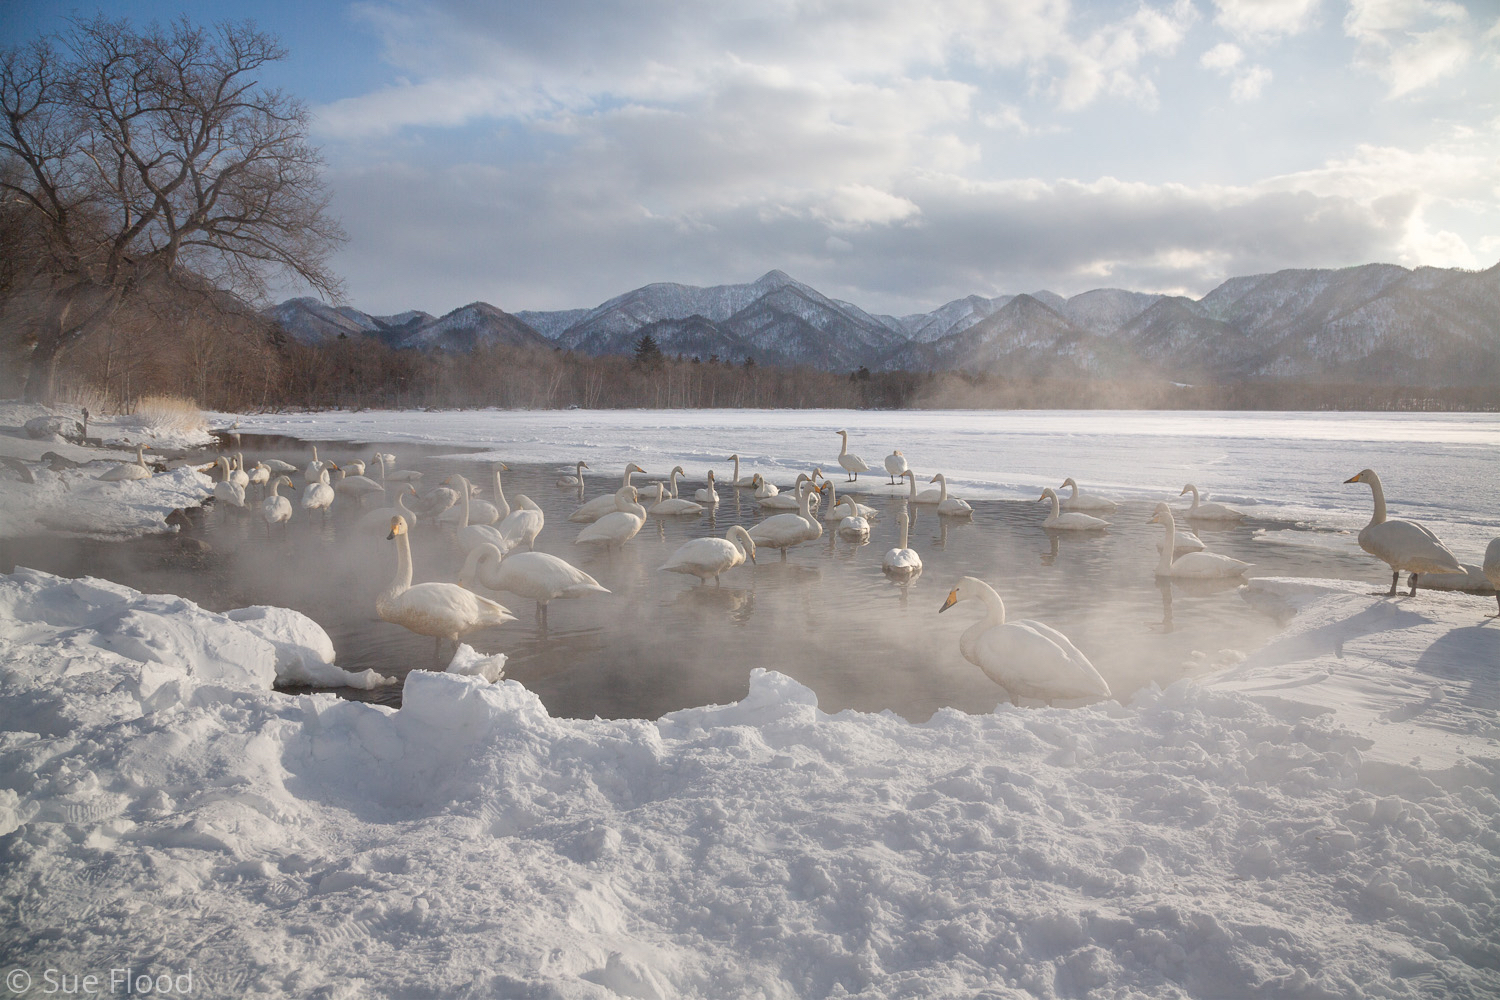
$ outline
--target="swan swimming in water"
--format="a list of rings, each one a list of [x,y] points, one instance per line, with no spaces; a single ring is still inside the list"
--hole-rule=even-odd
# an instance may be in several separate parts
[[[780,549],[781,559],[785,561],[788,548],[806,542],[815,541],[822,536],[822,525],[810,510],[812,489],[809,480],[799,484],[799,509],[797,513],[785,513],[772,516],[749,529],[749,535],[757,546]]]
[[[1100,530],[1109,527],[1109,522],[1078,511],[1061,512],[1057,493],[1051,488],[1045,488],[1038,501],[1051,499],[1051,513],[1044,519],[1043,528],[1049,530]]]
[[[272,525],[276,523],[288,524],[293,512],[289,499],[279,495],[279,488],[283,486],[296,490],[291,478],[280,474],[269,486],[269,494],[262,503],[262,515],[267,527],[267,538],[269,539]]]
[[[1166,502],[1158,502],[1150,522],[1164,524],[1166,536],[1155,573],[1159,577],[1206,579],[1225,579],[1241,575],[1253,565],[1221,554],[1204,551],[1189,552],[1174,558],[1176,528],[1171,508]]]
[[[1046,700],[1113,697],[1110,688],[1086,656],[1061,633],[1043,623],[1025,619],[1007,623],[1003,600],[991,586],[975,577],[964,577],[953,587],[938,612],[943,612],[964,600],[981,600],[988,609],[988,616],[965,630],[958,641],[963,658],[980,667],[992,680],[1006,690],[1014,704],[1022,697]]]
[[[870,535],[870,526],[868,520],[859,513],[855,502],[850,496],[845,496],[841,503],[834,509],[843,512],[835,530],[837,537],[845,541],[857,543],[868,542]]]
[[[586,462],[578,461],[575,467],[575,475],[564,475],[559,477],[556,481],[556,486],[567,488],[582,488],[584,484],[583,470],[588,469]]]
[[[1062,499],[1061,506],[1063,510],[1091,511],[1107,513],[1115,510],[1118,505],[1114,502],[1102,497],[1082,493],[1074,479],[1069,476],[1057,489],[1072,487],[1072,493],[1067,497]]]
[[[396,541],[397,559],[396,573],[390,585],[376,598],[376,610],[381,619],[401,626],[417,634],[435,637],[434,658],[440,653],[442,640],[446,638],[456,643],[463,634],[480,627],[503,624],[516,619],[504,606],[475,594],[460,585],[440,582],[412,584],[412,560],[406,520],[399,515],[392,517],[388,539]]]
[[[328,467],[324,467],[321,471],[317,479],[309,485],[303,493],[300,504],[303,509],[308,511],[317,510],[322,510],[326,513],[330,507],[335,497],[335,492],[330,484]],[[337,465],[327,464],[336,469]]]
[[[1241,520],[1247,516],[1244,511],[1225,504],[1214,502],[1200,503],[1198,487],[1190,483],[1184,486],[1179,496],[1185,495],[1190,492],[1193,498],[1191,506],[1184,514],[1186,518],[1194,520],[1233,522]]]
[[[245,494],[244,489],[233,482],[230,473],[230,467],[228,459],[221,456],[216,463],[222,474],[221,481],[214,486],[213,494],[216,499],[232,507],[245,508]]]
[[[694,500],[706,506],[715,506],[721,501],[716,491],[714,470],[709,470],[707,474],[707,483],[706,487],[695,491]]]
[[[613,499],[616,509],[586,526],[579,534],[574,544],[604,544],[611,555],[637,534],[645,522],[647,514],[645,507],[640,504],[638,491],[633,486],[624,486],[614,494]]]
[[[909,583],[922,573],[922,562],[919,554],[909,547],[908,537],[912,511],[901,510],[901,531],[899,545],[887,551],[883,557],[882,569],[887,577],[902,583]]]
[[[1409,571],[1410,596],[1416,595],[1419,573],[1464,572],[1454,554],[1429,529],[1414,522],[1388,518],[1382,483],[1374,470],[1364,469],[1344,483],[1367,483],[1372,489],[1374,505],[1372,520],[1359,532],[1358,541],[1362,549],[1386,562],[1393,570],[1391,587],[1386,596],[1395,596],[1400,570]]]
[[[588,501],[575,510],[569,517],[570,521],[578,523],[592,523],[600,518],[617,510],[615,494],[605,494]],[[621,489],[632,487],[631,479],[634,474],[645,474],[645,470],[633,463],[629,463],[624,472]]]
[[[458,577],[460,586],[471,587],[475,579],[491,590],[510,592],[537,601],[538,615],[545,623],[548,603],[552,600],[578,598],[591,593],[612,593],[590,575],[558,557],[547,553],[525,552],[503,555],[501,550],[490,544],[483,543],[470,550]]]
[[[742,477],[740,475],[740,459],[737,454],[733,454],[726,459],[733,462],[733,472],[728,484],[737,488],[749,488],[754,486],[754,475]]]
[[[692,539],[682,544],[659,570],[697,576],[704,585],[711,576],[717,586],[721,586],[720,575],[748,560],[752,565],[756,560],[756,543],[746,529],[739,525],[733,525],[722,538],[707,537]]]
[[[972,507],[965,501],[959,498],[948,496],[945,476],[942,472],[933,476],[932,481],[939,482],[939,497],[937,505],[937,514],[951,516],[966,516],[972,514]]]

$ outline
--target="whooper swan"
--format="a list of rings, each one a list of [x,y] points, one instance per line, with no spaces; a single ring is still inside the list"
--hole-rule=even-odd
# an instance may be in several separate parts
[[[748,531],[739,524],[731,527],[723,538],[706,537],[692,539],[682,544],[660,568],[661,570],[697,576],[704,585],[711,576],[720,587],[720,574],[747,561],[753,564],[756,559],[756,544]]]
[[[502,555],[501,550],[490,544],[484,543],[470,550],[458,577],[460,585],[470,588],[476,579],[490,590],[510,592],[537,602],[538,615],[545,623],[548,603],[553,600],[579,598],[591,593],[611,593],[591,576],[562,559],[547,553],[525,552]]]
[[[615,494],[606,494],[588,501],[575,510],[569,517],[570,521],[578,523],[591,523],[608,514],[617,511]],[[621,488],[631,487],[631,479],[634,474],[645,474],[645,470],[633,463],[626,466],[622,480]]]
[[[103,481],[129,481],[146,479],[151,477],[152,473],[144,460],[144,450],[149,450],[149,446],[138,444],[137,449],[137,457],[134,462],[120,463],[100,474],[97,479]]]
[[[838,459],[840,465],[848,475],[847,481],[857,481],[858,473],[870,471],[868,465],[858,456],[848,452],[848,430],[840,430],[835,433],[840,435],[842,440],[841,449]]]
[[[900,542],[898,546],[887,551],[883,557],[882,570],[887,577],[900,583],[909,583],[922,573],[922,562],[919,554],[909,547],[909,528],[914,511],[903,509],[900,514],[901,522]]]
[[[1044,519],[1043,528],[1049,530],[1065,530],[1076,531],[1099,530],[1109,527],[1109,522],[1078,511],[1061,512],[1058,496],[1052,488],[1045,488],[1038,500],[1051,500],[1051,513]]]
[[[1497,605],[1497,614],[1489,617],[1500,617],[1500,538],[1496,538],[1488,544],[1482,566],[1482,570],[1489,583],[1496,589]]]
[[[1204,551],[1189,552],[1174,558],[1176,527],[1170,506],[1164,502],[1158,502],[1150,522],[1164,524],[1166,535],[1155,572],[1158,577],[1205,579],[1225,579],[1241,575],[1253,565],[1221,554]]]
[[[575,540],[575,544],[603,544],[611,555],[639,532],[646,519],[646,509],[640,504],[638,491],[633,486],[625,486],[616,491],[612,499],[617,507],[614,511],[604,515],[585,527]]]
[[[1082,493],[1074,479],[1070,477],[1065,479],[1058,489],[1071,487],[1073,492],[1067,497],[1062,499],[1061,506],[1064,510],[1090,511],[1107,513],[1115,510],[1118,505],[1114,502],[1102,497]]]
[[[1033,619],[1006,623],[1004,602],[989,584],[974,577],[964,577],[953,587],[938,612],[942,612],[965,600],[981,600],[990,611],[986,617],[964,631],[959,640],[961,654],[1006,691],[1014,704],[1022,697],[1046,700],[1112,697],[1111,689],[1085,655],[1060,632]]]
[[[884,465],[890,477],[888,485],[895,485],[897,478],[903,476],[908,470],[908,464],[899,449],[895,449],[892,454],[885,458]]]
[[[391,518],[389,538],[397,542],[397,569],[390,586],[376,598],[376,610],[381,619],[401,626],[417,634],[435,637],[434,658],[440,653],[442,640],[446,638],[456,643],[462,635],[474,629],[516,620],[503,605],[477,595],[458,584],[435,582],[412,585],[412,559],[406,521],[399,515]]]
[[[269,484],[269,495],[262,501],[262,515],[267,527],[267,536],[269,540],[272,525],[277,523],[288,524],[293,512],[291,503],[288,499],[279,495],[279,487],[285,486],[292,490],[296,488],[289,477],[282,475]]]
[[[1224,522],[1238,522],[1247,516],[1245,512],[1231,506],[1216,502],[1200,502],[1198,487],[1190,483],[1184,486],[1179,496],[1191,493],[1193,498],[1190,508],[1182,514],[1189,520]]]
[[[1429,529],[1414,522],[1388,518],[1382,484],[1374,470],[1365,469],[1344,483],[1367,483],[1372,489],[1374,508],[1372,519],[1358,534],[1360,548],[1389,564],[1393,571],[1391,587],[1386,596],[1395,596],[1400,570],[1409,571],[1410,596],[1416,595],[1419,573],[1464,572],[1455,555]]]
[[[755,525],[749,531],[750,536],[758,546],[779,549],[783,562],[790,547],[819,539],[822,534],[822,527],[818,519],[812,515],[810,508],[812,490],[809,482],[805,481],[799,484],[799,509],[797,513],[785,513],[772,516]]]

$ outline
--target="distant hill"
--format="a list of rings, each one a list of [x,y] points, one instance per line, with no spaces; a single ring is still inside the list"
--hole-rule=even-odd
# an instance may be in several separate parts
[[[667,283],[647,284],[590,309],[509,313],[479,301],[436,318],[420,310],[380,317],[306,298],[288,300],[266,312],[293,337],[310,345],[341,337],[373,337],[393,347],[461,353],[492,344],[563,348],[592,355],[630,354],[643,334],[649,333],[666,354],[806,365],[828,370],[945,370],[1044,378],[1152,378],[1191,383],[1219,383],[1261,378],[1402,384],[1479,385],[1500,381],[1500,265],[1480,272],[1374,264],[1341,269],[1300,269],[1230,278],[1199,300],[1107,288],[1064,298],[1049,291],[989,298],[972,294],[925,313],[899,317],[873,315],[774,270],[751,283],[701,287]]]

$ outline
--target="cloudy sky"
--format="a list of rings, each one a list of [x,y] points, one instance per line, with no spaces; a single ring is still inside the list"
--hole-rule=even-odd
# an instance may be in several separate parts
[[[1376,261],[1479,269],[1500,261],[1500,3],[1495,0],[757,0],[547,0],[365,0],[353,3],[195,3],[195,20],[251,16],[292,50],[267,80],[302,96],[314,110],[335,208],[351,238],[337,259],[351,304],[376,313],[420,307],[436,314],[480,298],[510,311],[588,306],[652,280],[710,284],[752,280],[773,267],[875,312],[922,312],[961,295],[1115,287],[1202,295],[1228,276],[1293,267],[1337,267]],[[97,8],[34,0],[6,14],[5,41],[21,40]],[[184,7],[141,0],[101,8],[143,23]]]

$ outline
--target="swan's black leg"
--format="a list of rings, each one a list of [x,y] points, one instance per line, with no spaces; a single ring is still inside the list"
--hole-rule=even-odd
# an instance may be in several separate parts
[[[1496,598],[1497,600],[1497,611],[1496,615],[1488,617],[1493,617],[1500,618],[1500,590],[1497,590]]]
[[[1418,573],[1411,573],[1409,579],[1410,587],[1409,596],[1416,596],[1417,592],[1418,577]]]
[[[1391,587],[1386,596],[1396,596],[1399,577],[1399,569],[1393,572]]]
[[[787,548],[783,548],[780,550],[781,554],[781,561],[786,561],[787,557]]]

